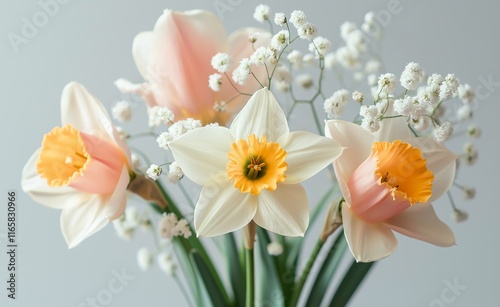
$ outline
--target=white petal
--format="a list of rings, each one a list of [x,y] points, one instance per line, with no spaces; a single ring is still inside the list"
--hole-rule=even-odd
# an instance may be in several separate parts
[[[194,212],[194,225],[198,236],[206,236],[208,237],[220,235],[240,229],[247,225],[253,218],[257,209],[257,198],[247,193],[242,193],[237,189],[226,179],[226,180],[208,182],[203,188]]]
[[[342,216],[345,236],[352,254],[358,262],[372,262],[386,257],[392,254],[397,248],[397,241],[391,230],[383,224],[379,223],[375,224],[367,223],[355,216],[347,206],[342,206]]]
[[[228,160],[227,155],[231,149],[231,145],[234,141],[230,131],[224,127],[217,126],[213,127],[204,127],[195,129],[170,142],[169,146],[175,159],[179,164],[185,175],[191,180],[199,185],[203,185],[214,177],[218,176],[227,177],[226,168]]]
[[[433,244],[439,246],[450,246],[455,245],[455,238],[450,228],[438,218],[431,204],[416,204],[407,209],[397,216],[387,221],[386,224],[392,229],[407,236]]]
[[[282,137],[278,142],[287,153],[286,160],[288,167],[285,173],[286,179],[284,183],[289,184],[299,183],[313,176],[331,163],[340,156],[343,150],[339,143],[329,138],[324,137],[308,132],[292,132]]]
[[[230,130],[236,139],[246,139],[249,135],[254,134],[259,138],[264,135],[268,141],[275,142],[282,136],[290,132],[285,115],[277,101],[271,92],[267,89],[263,88],[254,93],[246,105],[236,117],[231,125]]]
[[[60,187],[51,187],[47,185],[47,181],[39,176],[36,170],[36,165],[40,150],[39,149],[32,155],[24,167],[22,173],[21,185],[24,192],[28,194],[37,202],[51,208],[61,209],[77,201],[81,198],[80,192],[68,186]]]
[[[337,120],[330,120],[326,122],[325,135],[332,138],[341,144],[341,146],[345,147],[341,155],[334,163],[335,173],[337,177],[341,191],[348,204],[350,204],[350,194],[346,184],[353,173],[366,158],[368,158],[371,152],[372,144],[375,137],[358,125],[353,123]]]
[[[442,145],[437,143],[429,138],[420,137],[412,139],[412,145],[420,148],[427,162],[427,168],[432,171],[434,178],[432,185],[432,197],[427,201],[431,202],[442,196],[451,186],[454,180],[456,168],[456,155]]]
[[[258,197],[259,201],[258,207],[254,219],[256,224],[268,230],[281,235],[288,236],[303,236],[309,224],[309,211],[308,200],[304,188],[299,184],[279,184],[275,191],[262,190]]]
[[[396,117],[398,118],[393,118],[385,119],[380,122],[380,129],[374,133],[376,141],[386,141],[391,142],[397,140],[407,140],[411,138],[412,134],[408,126],[405,118],[401,117]],[[391,116],[394,114],[389,112],[384,116]],[[389,108],[392,109],[392,107]]]
[[[130,163],[130,154],[128,148],[125,144],[112,124],[108,114],[101,103],[82,85],[76,82],[71,82],[63,88],[61,100],[61,119],[62,125],[70,124],[80,131],[96,136],[101,139],[114,143],[122,150]]]
[[[85,239],[100,230],[109,223],[109,221],[121,215],[124,209],[126,200],[126,188],[129,182],[128,170],[124,167],[117,185],[114,191],[111,195],[104,195],[80,193],[81,197],[80,202],[66,207],[62,210],[61,217],[61,230],[67,243],[69,248],[73,248],[79,244]]]

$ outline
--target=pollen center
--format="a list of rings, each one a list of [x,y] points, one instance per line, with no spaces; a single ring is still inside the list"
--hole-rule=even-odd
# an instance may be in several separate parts
[[[76,177],[82,174],[90,157],[86,150],[85,145],[80,135],[79,131],[70,125],[66,125],[62,127],[57,127],[44,136],[42,146],[37,164],[37,171],[41,177],[46,179],[49,186],[54,187],[68,185]]]
[[[393,198],[403,198],[408,200],[410,204],[426,202],[432,194],[432,183],[434,179],[433,173],[427,169],[426,161],[421,152],[418,148],[413,147],[409,144],[399,140],[392,142],[374,142],[371,154],[375,156],[376,162],[375,174],[379,177],[379,184],[383,185],[392,190],[392,194]]]
[[[226,169],[229,179],[234,183],[234,187],[239,189],[243,193],[250,193],[253,195],[258,195],[262,189],[275,190],[277,187],[277,183],[284,181],[286,176],[284,174],[287,168],[286,157],[286,152],[282,149],[278,143],[268,142],[264,135],[260,139],[252,133],[246,140],[242,139],[232,144],[231,149],[227,156],[229,161],[228,161]]]

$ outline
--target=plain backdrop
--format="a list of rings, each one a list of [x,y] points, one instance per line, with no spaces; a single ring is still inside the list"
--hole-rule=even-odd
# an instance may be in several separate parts
[[[31,20],[42,10],[36,0],[0,1],[0,26],[1,150],[1,201],[0,217],[1,251],[5,250],[6,210],[6,191],[13,189],[18,191],[18,293],[15,301],[6,298],[7,254],[0,252],[0,306],[42,306],[69,307],[86,306],[86,297],[96,297],[101,289],[106,289],[115,272],[123,270],[134,277],[120,293],[114,294],[108,306],[187,306],[173,280],[164,275],[156,266],[143,274],[136,264],[136,250],[142,246],[153,247],[151,235],[139,233],[130,243],[119,239],[110,225],[76,248],[68,250],[59,228],[59,212],[37,204],[21,191],[20,184],[21,170],[28,158],[39,145],[44,134],[60,123],[59,99],[63,86],[73,79],[82,83],[109,108],[122,97],[113,85],[115,79],[125,77],[135,82],[142,81],[131,57],[131,42],[137,33],[151,29],[165,8],[180,10],[200,8],[216,12],[215,7],[221,3],[228,5],[229,9],[219,15],[228,33],[242,26],[260,26],[252,17],[253,10],[260,2],[252,0],[238,1],[155,1],[110,0],[106,1],[66,1],[35,34],[15,50],[9,40],[9,33],[21,34],[24,18]],[[498,33],[500,29],[498,1],[421,1],[399,0],[400,13],[391,15],[385,28],[382,55],[387,71],[398,75],[409,61],[419,62],[428,73],[455,73],[462,81],[482,90],[475,112],[476,121],[482,128],[482,138],[474,142],[479,151],[479,161],[473,166],[460,169],[459,182],[477,187],[477,197],[471,201],[464,201],[458,189],[451,190],[458,205],[469,213],[469,220],[457,224],[451,216],[452,210],[446,198],[439,200],[435,205],[438,215],[454,230],[458,246],[450,248],[441,248],[400,236],[398,252],[376,265],[351,302],[350,306],[499,306],[500,266],[497,262],[499,254],[500,208],[497,194],[500,166],[498,160],[499,141],[497,124],[500,111],[498,103],[500,74]],[[361,24],[365,11],[379,12],[388,11],[391,1],[382,0],[370,1],[316,1],[269,1],[273,12],[281,11],[288,14],[295,9],[302,9],[319,28],[320,34],[330,39],[335,48],[340,44],[339,25],[347,19]],[[146,130],[145,107],[136,102],[133,122],[125,127],[133,131]],[[315,182],[323,179],[324,174],[306,183],[312,205],[318,198]],[[296,128],[311,120],[306,114],[294,118]],[[455,151],[462,151],[463,138],[448,143]],[[467,288],[459,290],[448,289],[453,281]],[[155,149],[154,140],[150,139],[148,144],[135,144]],[[327,93],[338,89],[338,84],[332,81]],[[129,203],[143,209],[145,205],[133,200]],[[496,81],[487,87],[484,80]],[[452,299],[442,300],[443,292]]]

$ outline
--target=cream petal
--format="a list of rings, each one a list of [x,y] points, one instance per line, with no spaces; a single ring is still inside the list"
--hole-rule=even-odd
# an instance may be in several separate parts
[[[359,262],[372,262],[386,257],[392,254],[397,248],[397,241],[391,230],[382,223],[367,223],[354,215],[345,204],[342,208],[342,216],[345,236],[350,249],[355,259]]]
[[[40,150],[39,149],[32,155],[24,167],[22,173],[21,185],[24,192],[30,195],[36,202],[51,208],[61,209],[81,199],[81,192],[67,186],[59,187],[51,187],[47,185],[47,181],[39,176],[36,169],[36,166]]]
[[[148,81],[148,69],[150,66],[150,56],[153,51],[153,31],[146,31],[140,33],[135,36],[133,41],[132,48],[132,52],[135,63],[139,71],[144,79]]]
[[[85,239],[100,230],[109,223],[112,219],[116,218],[122,214],[125,206],[126,198],[126,190],[129,180],[129,176],[127,168],[123,168],[122,173],[115,190],[112,194],[105,195],[93,194],[87,194],[83,193],[79,203],[75,203],[68,206],[63,209],[61,215],[61,230],[67,243],[69,248],[73,248],[79,244]]]
[[[342,152],[343,148],[335,141],[329,138],[324,137],[308,132],[292,132],[278,139],[279,144],[287,152],[286,161],[288,167],[286,173],[286,179],[284,183],[289,184],[299,183],[313,176],[338,158]]]
[[[405,118],[401,117],[396,117],[398,118],[393,118],[385,119],[380,122],[380,129],[374,133],[375,139],[378,141],[386,141],[391,142],[397,140],[408,140],[413,136],[408,126]],[[395,115],[394,112],[387,112],[386,116],[391,116]],[[392,109],[392,107],[389,108]]]
[[[238,115],[235,118],[231,125],[230,129],[236,140],[237,139],[246,139],[249,135],[254,134],[258,137],[266,136],[267,140],[273,142],[277,142],[279,138],[289,133],[289,129],[285,115],[276,99],[273,95],[266,87],[254,93],[248,102]]]
[[[272,191],[266,190],[262,190],[258,197],[259,204],[254,219],[255,223],[264,228],[275,233],[286,236],[303,236],[309,224],[309,211],[308,200],[304,188],[299,184],[278,184],[277,190]]]
[[[195,129],[172,141],[169,146],[175,159],[179,164],[187,177],[194,182],[200,185],[203,185],[212,179],[221,176],[227,178],[226,167],[228,160],[227,155],[231,149],[231,144],[235,141],[228,128],[217,126],[215,127],[204,127]]]
[[[194,212],[194,225],[198,236],[206,236],[208,237],[220,235],[240,229],[247,225],[253,218],[257,209],[257,198],[247,193],[242,193],[237,189],[226,179],[221,178],[219,181],[213,180],[204,185],[202,190]]]
[[[439,198],[450,188],[454,181],[456,168],[456,155],[445,147],[429,138],[421,137],[412,139],[412,145],[419,148],[422,152],[424,157],[427,161],[427,168],[432,171],[434,178],[432,186],[432,195],[428,201],[431,202]]]
[[[358,125],[353,123],[337,120],[326,121],[325,135],[332,138],[338,142],[341,146],[345,147],[341,155],[334,163],[335,172],[342,192],[348,203],[350,203],[348,190],[346,184],[351,176],[361,163],[368,158],[371,152],[372,145],[374,138],[371,134]]]
[[[93,135],[99,138],[116,144],[124,154],[130,164],[130,153],[126,145],[112,124],[108,114],[101,103],[82,85],[76,82],[70,82],[63,90],[61,100],[61,119],[62,125],[68,124],[83,132]]]
[[[407,209],[397,216],[391,219],[386,221],[387,226],[396,231],[407,236],[433,244],[439,246],[443,246],[443,247],[455,245],[455,238],[450,228],[438,218],[431,204],[427,203],[428,204],[416,204]]]

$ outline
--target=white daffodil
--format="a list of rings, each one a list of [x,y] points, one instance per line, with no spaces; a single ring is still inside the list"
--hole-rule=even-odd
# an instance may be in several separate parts
[[[193,130],[170,143],[172,153],[186,176],[196,183],[203,186],[194,214],[194,224],[198,235],[207,236],[215,236],[234,231],[247,225],[253,220],[257,225],[276,233],[289,236],[302,236],[307,228],[309,220],[308,200],[304,189],[299,183],[311,177],[338,157],[343,148],[331,139],[306,132],[290,132],[285,115],[269,89],[261,89],[252,96],[247,104],[234,120],[230,128],[220,127],[205,127]]]
[[[85,239],[101,229],[111,221],[122,215],[125,207],[127,186],[130,181],[129,171],[130,163],[130,152],[113,126],[107,113],[99,101],[94,97],[80,84],[73,82],[64,87],[61,100],[61,111],[62,127],[57,127],[45,136],[41,147],[31,157],[23,169],[21,187],[36,201],[51,208],[62,209],[60,223],[62,232],[70,249]]]
[[[342,121],[332,120],[327,122],[326,133],[346,148],[342,154],[334,163],[335,172],[345,201],[342,207],[342,212],[344,231],[350,250],[357,261],[366,262],[374,261],[389,256],[397,249],[397,241],[392,230],[414,238],[440,246],[450,246],[455,244],[454,235],[448,226],[438,219],[430,202],[438,198],[450,188],[454,178],[456,156],[447,149],[429,138],[420,137],[416,138],[412,136],[405,120],[401,118],[382,120],[380,129],[374,136],[356,124]]]

